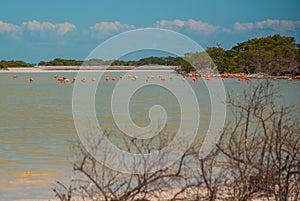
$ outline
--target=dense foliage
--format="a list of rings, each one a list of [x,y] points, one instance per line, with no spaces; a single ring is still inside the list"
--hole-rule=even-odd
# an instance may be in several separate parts
[[[238,72],[251,73],[258,73],[262,72],[273,75],[299,74],[300,70],[300,45],[295,43],[295,38],[291,37],[284,37],[277,34],[275,35],[262,38],[255,38],[238,44],[234,46],[229,50],[225,50],[221,48],[212,47],[207,49],[207,52],[210,56],[214,62],[220,72],[227,72],[234,73]]]
[[[57,58],[51,61],[46,62],[44,61],[40,61],[38,65],[41,66],[80,66],[83,62],[78,60],[70,59],[65,59]]]
[[[111,60],[91,59],[86,61],[70,59],[65,59],[57,58],[51,61],[40,61],[38,65],[43,66],[101,66],[105,65],[118,66],[132,66],[155,65],[177,66],[181,66],[184,72],[189,72],[195,69],[201,69],[205,68],[212,69],[216,69],[220,72],[236,73],[240,73],[240,72],[249,74],[254,73],[264,73],[272,75],[293,75],[300,74],[300,44],[296,44],[295,37],[286,37],[276,34],[272,36],[251,39],[233,46],[230,50],[226,50],[220,47],[209,47],[204,51],[192,53],[187,53],[182,57],[149,57],[138,60],[131,60],[127,61],[119,60]],[[30,65],[22,61],[0,61],[0,68],[17,67],[29,67]]]
[[[193,68],[191,64],[184,59],[180,57],[170,57],[172,56],[164,57],[155,57],[151,57],[143,58],[137,61],[133,60],[126,61],[120,60],[106,60],[106,61],[99,59],[91,59],[86,61],[74,60],[69,60],[58,58],[55,59],[51,61],[46,62],[44,61],[39,62],[38,66],[82,66],[80,65],[87,66],[101,66],[105,65],[114,66],[136,66],[153,65],[157,65],[176,66],[180,66],[184,68],[186,72],[190,72]]]
[[[46,62],[44,61],[39,62],[40,67],[41,66],[72,66],[87,65],[91,66],[102,65],[123,66],[133,66],[154,65],[176,65],[181,61],[181,57],[170,57],[172,56],[166,57],[151,57],[143,58],[137,61],[133,60],[126,61],[120,60],[110,60],[104,61],[100,59],[91,59],[86,61],[74,60],[69,60],[58,58],[55,59],[51,61]]]
[[[242,72],[247,74],[254,73],[266,73],[272,75],[300,74],[300,45],[295,43],[295,38],[291,37],[286,37],[276,34],[276,35],[260,38],[255,38],[238,44],[234,46],[229,50],[226,50],[220,47],[210,47],[205,51],[193,53],[186,53],[183,58],[179,57],[149,57],[141,59],[137,61],[125,61],[119,60],[109,61],[105,61],[98,59],[89,60],[84,62],[85,65],[101,65],[124,66],[162,65],[173,66],[180,66],[187,72],[189,72],[195,68],[200,69],[207,68],[211,69],[216,68],[219,72],[238,73]],[[38,65],[57,66],[77,66],[83,64],[83,61],[56,59],[52,61],[46,62],[42,61]]]
[[[15,67],[32,67],[32,65],[27,63],[23,61],[17,60],[16,61],[12,60],[8,61],[3,60],[1,61],[0,62],[0,69],[5,69]]]
[[[181,58],[177,57],[170,57],[172,56],[166,57],[155,57],[151,56],[153,57],[149,57],[141,59],[137,61],[121,61],[117,60],[112,63],[113,66],[135,66],[152,65],[150,64],[159,65],[176,65],[177,61]]]

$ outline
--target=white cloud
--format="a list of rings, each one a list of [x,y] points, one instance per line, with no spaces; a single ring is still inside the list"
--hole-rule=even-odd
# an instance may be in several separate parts
[[[11,24],[3,22],[4,21],[0,21],[0,32],[12,32],[17,30],[18,28],[18,26],[16,25]]]
[[[90,27],[91,30],[95,32],[99,35],[103,37],[105,37],[111,34],[123,31],[134,29],[135,27],[134,25],[124,24],[123,24],[118,21],[114,21],[116,22],[101,22],[94,25]]]
[[[200,21],[196,21],[192,19],[191,19],[187,21],[186,24],[187,29],[192,32],[199,33],[210,34],[215,32],[221,28],[217,26],[216,26]]]
[[[296,21],[289,20],[269,19],[261,21],[244,23],[238,22],[234,23],[231,29],[220,26],[213,25],[209,23],[198,20],[191,19],[187,20],[176,19],[172,20],[163,20],[165,19],[155,22],[154,27],[170,29],[176,31],[183,33],[208,37],[220,37],[220,35],[225,33],[229,36],[238,34],[242,36],[247,32],[247,37],[277,33],[291,35],[299,35],[300,27],[300,20]],[[77,28],[74,24],[67,22],[61,23],[41,22],[34,20],[21,23],[20,25],[8,23],[0,20],[0,34],[4,34],[16,39],[21,37],[25,37],[28,33],[32,35],[32,37],[41,37],[47,38],[51,33],[51,36],[63,36]],[[128,30],[135,29],[135,25],[125,24],[118,21],[112,22],[100,22],[84,30],[87,33],[98,38],[104,38],[113,34]]]
[[[75,25],[67,22],[60,24],[55,24],[48,22],[39,22],[35,20],[27,22],[25,22],[23,23],[23,27],[31,31],[47,31],[51,30],[54,31],[59,35],[63,35],[75,29]]]
[[[55,29],[55,25],[51,23],[47,22],[43,22],[41,23],[35,20],[27,22],[25,22],[23,23],[23,27],[24,27],[31,31],[35,31],[48,30]]]
[[[177,19],[176,19],[173,21],[174,25],[175,25],[179,27],[183,27],[185,23],[184,21]]]
[[[40,22],[36,20],[31,20],[33,21],[24,22],[20,25],[11,24],[1,21],[0,22],[0,33],[6,33],[10,35],[12,37],[16,39],[20,38],[20,36],[22,36],[24,30],[27,30],[31,32],[44,31],[52,31],[58,35],[63,35],[75,29],[75,25],[67,22],[60,24],[55,24],[48,22]]]
[[[58,24],[58,26],[57,33],[61,35],[63,35],[70,31],[74,30],[76,28],[75,25],[67,22],[66,22],[62,24]]]
[[[215,32],[222,29],[221,27],[212,25],[212,24],[207,23],[200,20],[198,21],[191,19],[185,21],[177,19],[176,19],[172,21],[164,20],[157,21],[155,24],[155,27],[160,28],[171,29],[177,31],[179,31],[183,29],[190,33],[203,34],[207,35]]]
[[[160,28],[170,29],[174,30],[178,30],[184,27],[185,23],[186,22],[178,19],[176,19],[172,21],[162,20],[158,21],[155,23],[155,27]]]
[[[256,22],[244,23],[236,22],[234,25],[234,29],[237,31],[241,31],[241,32],[253,30],[258,30],[269,29],[280,32],[293,31],[294,31],[299,28],[300,28],[300,21],[283,20],[269,19],[268,20]]]
[[[298,21],[285,20],[271,19],[256,22],[242,23],[238,22],[234,23],[234,27],[231,29],[220,26],[213,25],[199,20],[198,21],[193,19],[185,20],[176,19],[174,20],[161,20],[156,22],[154,26],[158,28],[162,28],[169,29],[176,31],[208,36],[212,34],[218,34],[222,33],[231,34],[242,34],[245,32],[255,31],[256,35],[258,33],[266,34],[267,33],[281,33],[279,34],[296,33],[300,28],[300,20]]]
[[[22,27],[12,24],[6,23],[2,21],[0,21],[0,33],[4,33],[8,34],[11,37],[15,39],[16,39],[20,38],[18,36],[20,32],[21,28]]]

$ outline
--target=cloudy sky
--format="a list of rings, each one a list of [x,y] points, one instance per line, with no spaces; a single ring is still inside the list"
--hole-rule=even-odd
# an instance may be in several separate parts
[[[186,35],[194,40],[203,47],[214,46],[218,41],[223,48],[227,49],[239,42],[255,37],[267,36],[277,33],[287,36],[294,36],[300,44],[300,0],[246,0],[242,1],[232,0],[137,0],[87,0],[83,1],[75,0],[25,0],[1,0],[0,25],[0,60],[18,59],[35,63],[42,60],[50,60],[58,57],[62,58],[83,59],[97,46],[109,38],[125,31],[148,27],[170,29]]]

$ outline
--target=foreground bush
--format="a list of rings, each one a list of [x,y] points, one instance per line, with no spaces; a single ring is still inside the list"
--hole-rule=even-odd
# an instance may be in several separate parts
[[[108,201],[117,200],[121,201],[134,200],[237,200],[245,201],[260,198],[279,201],[295,201],[300,199],[300,133],[297,108],[280,106],[278,92],[274,86],[269,81],[264,81],[255,86],[251,86],[241,94],[230,93],[228,97],[227,106],[232,113],[233,119],[229,121],[224,129],[219,142],[209,155],[200,159],[198,155],[200,143],[195,142],[191,148],[173,165],[156,171],[150,170],[158,164],[148,163],[145,156],[145,171],[141,174],[126,174],[111,169],[96,161],[85,149],[81,144],[76,144],[75,148],[78,158],[74,164],[74,171],[75,177],[68,187],[60,182],[54,190],[56,196],[61,200],[103,200]],[[152,140],[142,140],[134,138],[123,139],[122,149],[129,152],[138,154],[143,153],[150,153],[163,148],[170,142],[172,135],[161,133]],[[102,143],[98,141],[93,141],[94,150],[106,153],[104,149],[98,146]],[[109,139],[113,134],[105,132],[105,134]],[[107,152],[107,159],[110,160],[110,153]]]

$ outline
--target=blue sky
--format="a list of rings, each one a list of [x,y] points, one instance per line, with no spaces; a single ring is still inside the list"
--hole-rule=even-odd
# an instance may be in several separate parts
[[[277,33],[287,36],[294,36],[300,44],[300,0],[250,0],[246,1],[228,0],[172,0],[148,0],[89,0],[83,1],[75,0],[69,1],[51,0],[2,0],[1,4],[0,21],[0,60],[20,59],[29,62],[37,62],[43,60],[50,60],[57,57],[64,58],[84,59],[97,45],[109,38],[121,32],[139,28],[152,27],[170,29],[186,35],[194,40],[204,47],[215,46],[216,42],[220,42],[223,47],[227,49],[239,42],[255,37],[267,36]]]

